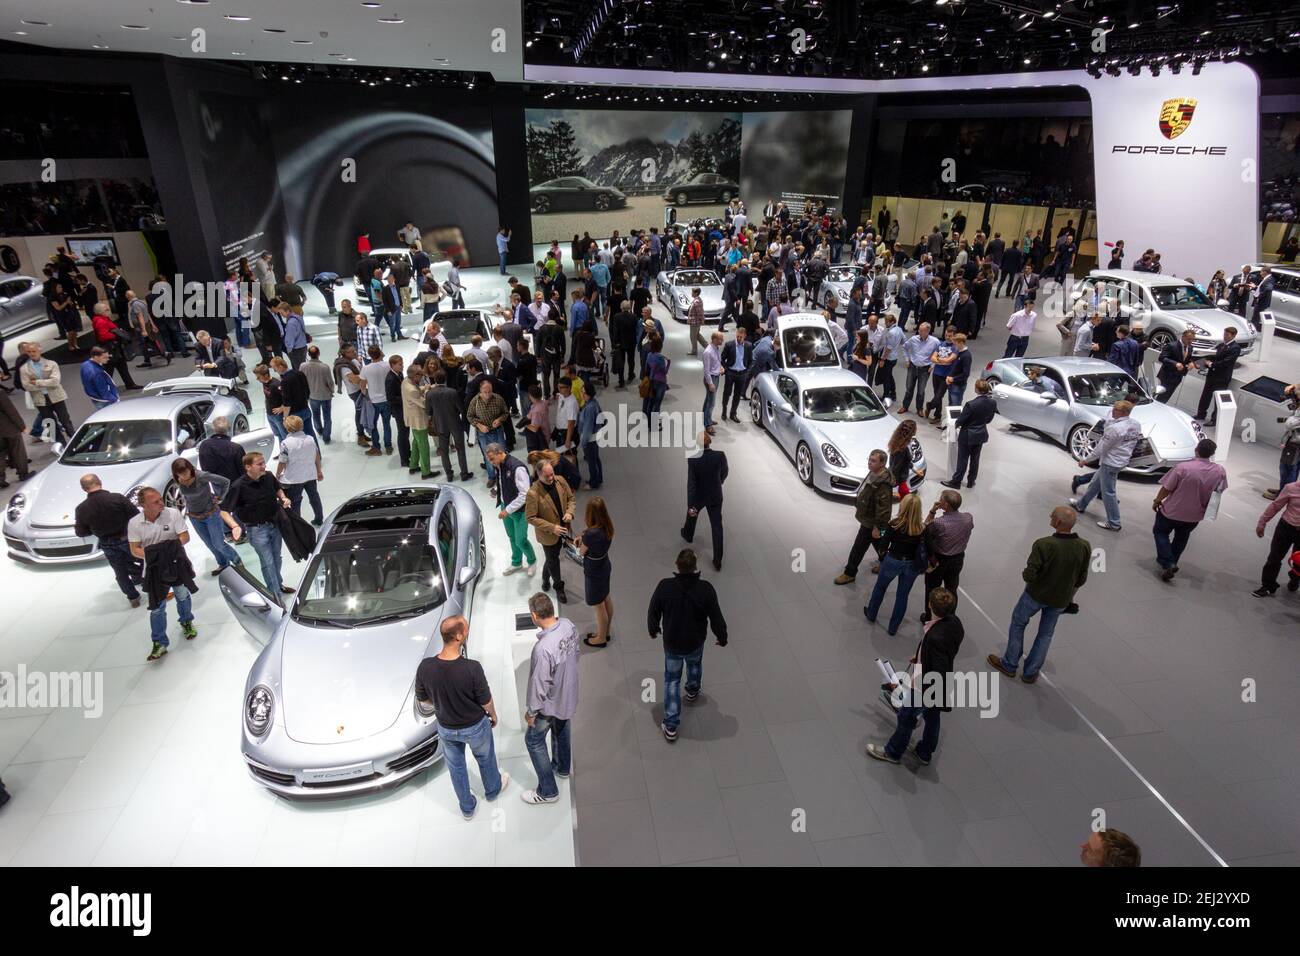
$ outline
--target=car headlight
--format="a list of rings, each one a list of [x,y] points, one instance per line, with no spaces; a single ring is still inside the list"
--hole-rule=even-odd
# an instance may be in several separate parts
[[[246,702],[245,720],[247,729],[254,737],[261,737],[265,735],[271,724],[274,706],[274,698],[271,690],[264,685],[258,684],[248,695]]]
[[[10,522],[16,521],[20,518],[28,503],[27,497],[24,493],[20,492],[14,494],[9,500],[7,508],[7,517]]]
[[[847,467],[847,461],[835,446],[829,443],[823,443],[821,446],[822,453],[828,463],[833,466],[839,468],[843,468]]]
[[[435,717],[436,713],[435,708],[432,701],[425,702],[420,700],[417,695],[413,695],[414,701],[414,709],[417,719],[423,720]]]
[[[923,457],[923,452],[922,447],[918,439],[914,438],[909,441],[908,447],[912,463],[919,462]]]
[[[1212,334],[1208,330],[1194,323],[1188,322],[1188,328],[1192,330],[1198,337],[1208,337]]]

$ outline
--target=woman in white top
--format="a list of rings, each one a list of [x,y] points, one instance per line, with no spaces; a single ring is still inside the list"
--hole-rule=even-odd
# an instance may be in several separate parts
[[[314,513],[312,524],[319,527],[323,521],[323,510],[316,483],[323,478],[319,448],[314,438],[303,433],[303,421],[298,415],[287,415],[283,422],[287,436],[281,443],[276,475],[291,503],[292,512],[300,516],[302,499],[305,491]]]

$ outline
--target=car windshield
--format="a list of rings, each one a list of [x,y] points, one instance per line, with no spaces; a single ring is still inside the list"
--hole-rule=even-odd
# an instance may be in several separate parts
[[[715,273],[707,271],[676,273],[674,277],[674,285],[688,288],[698,286],[717,286],[721,284],[719,279]]]
[[[487,338],[487,333],[477,313],[449,313],[439,313],[436,317],[443,333],[449,343],[468,343],[475,334]]]
[[[387,619],[417,616],[441,605],[447,598],[438,561],[424,531],[368,532],[364,535],[343,534],[328,539],[313,559],[306,575],[293,614],[294,620],[349,627],[379,623]]]
[[[842,266],[830,268],[827,274],[827,280],[833,282],[850,282],[858,276],[862,274],[863,270],[859,267],[847,267]]]
[[[870,389],[864,386],[840,386],[806,389],[803,396],[803,417],[812,421],[827,422],[855,422],[876,420],[885,416],[886,412]]]
[[[573,177],[570,181],[570,185],[577,186],[585,186],[594,187],[596,184],[590,180],[583,177]]]
[[[81,426],[68,444],[60,460],[65,465],[84,466],[139,462],[158,458],[171,453],[174,449],[171,425],[167,420],[130,420],[126,421],[101,421],[89,422]]]
[[[1165,310],[1200,309],[1210,309],[1215,307],[1205,294],[1194,286],[1188,285],[1153,286],[1150,290],[1158,308]]]
[[[1143,391],[1140,385],[1126,373],[1117,371],[1110,373],[1102,373],[1071,376],[1069,380],[1072,393],[1076,402],[1082,405],[1111,407],[1120,400],[1128,399],[1136,404],[1148,404],[1151,400]]]
[[[782,342],[787,367],[795,368],[825,366],[839,367],[840,363],[834,345],[826,328],[814,326],[802,326],[784,330]]]

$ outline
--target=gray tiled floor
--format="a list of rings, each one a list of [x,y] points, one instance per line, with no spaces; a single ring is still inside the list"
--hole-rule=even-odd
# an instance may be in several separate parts
[[[729,457],[724,571],[712,572],[707,530],[695,539],[706,575],[718,589],[731,633],[730,646],[705,650],[703,695],[684,715],[679,743],[669,746],[658,733],[662,648],[644,636],[643,614],[655,581],[671,571],[685,499],[685,468],[678,451],[606,449],[604,488],[618,531],[613,552],[616,641],[605,651],[583,651],[582,706],[575,723],[577,858],[583,864],[899,865],[1074,865],[1096,810],[1140,841],[1148,864],[1205,865],[1215,860],[1151,791],[1074,711],[1079,709],[1225,861],[1294,866],[1300,847],[1300,817],[1295,808],[1300,706],[1300,602],[1282,592],[1270,602],[1251,598],[1265,546],[1252,535],[1262,489],[1275,475],[1275,449],[1233,443],[1223,517],[1195,534],[1175,586],[1156,578],[1149,527],[1150,482],[1123,481],[1125,529],[1111,536],[1085,519],[1080,531],[1105,552],[1106,572],[1094,574],[1080,597],[1081,614],[1062,620],[1046,671],[1051,685],[1001,681],[999,715],[988,720],[966,710],[944,715],[941,747],[931,767],[883,765],[867,759],[862,748],[892,730],[892,717],[876,699],[875,657],[906,658],[918,639],[919,587],[898,638],[866,625],[861,614],[872,576],[844,589],[832,585],[856,530],[850,505],[801,488],[778,446],[749,424],[721,426],[716,443]],[[979,489],[965,495],[977,523],[959,609],[968,634],[958,663],[982,671],[984,654],[1001,649],[1030,540],[1047,532],[1046,512],[1065,499],[1074,466],[1062,449],[997,423],[985,454]],[[673,367],[665,410],[694,410],[701,399],[698,359],[689,358],[684,328],[666,322]],[[994,300],[989,331],[974,344],[978,367],[1001,352],[1007,300]],[[934,478],[946,477],[944,447],[933,429],[920,427]],[[1300,344],[1279,338],[1268,371],[1295,368]],[[1055,332],[1043,321],[1030,352],[1055,354]],[[603,408],[638,404],[632,388],[601,393]],[[1258,680],[1258,703],[1242,703],[1241,681]],[[806,572],[792,571],[794,548],[806,550]],[[586,608],[568,606],[576,620],[588,621]],[[1186,408],[1199,388],[1178,396]]]

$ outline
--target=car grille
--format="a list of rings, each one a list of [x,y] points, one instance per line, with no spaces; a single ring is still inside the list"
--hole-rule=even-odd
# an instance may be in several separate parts
[[[29,550],[25,542],[17,538],[10,536],[4,536],[8,547],[15,551],[22,552],[28,552]]]
[[[249,762],[248,766],[253,775],[269,782],[285,786],[293,786],[297,780],[293,774],[276,772]]]
[[[843,490],[856,491],[861,482],[850,479],[835,476],[831,476],[830,483],[833,489]]]
[[[85,545],[57,548],[47,548],[38,546],[33,547],[33,551],[37,556],[56,558],[62,557],[85,556],[94,552],[95,545]]]
[[[390,762],[388,768],[390,772],[401,772],[426,761],[432,757],[438,750],[440,739],[435,736],[421,745],[411,750]]]
[[[72,533],[76,527],[71,524],[44,524],[33,521],[29,523],[31,527],[35,529],[63,531],[63,532]]]

